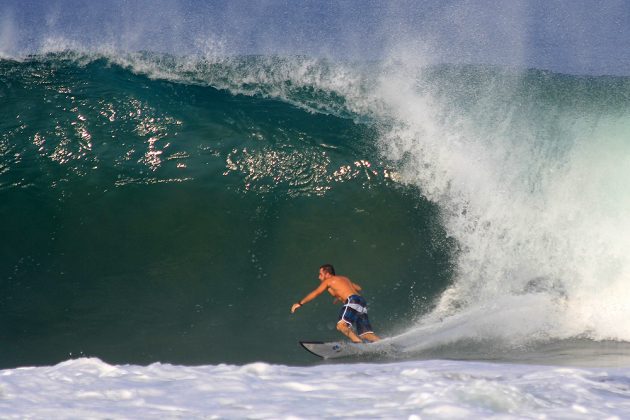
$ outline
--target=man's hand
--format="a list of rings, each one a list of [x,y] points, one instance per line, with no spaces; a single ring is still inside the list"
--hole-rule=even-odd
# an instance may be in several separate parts
[[[296,303],[292,305],[291,309],[291,313],[294,313],[296,309],[300,307],[301,306],[303,306],[299,303]]]

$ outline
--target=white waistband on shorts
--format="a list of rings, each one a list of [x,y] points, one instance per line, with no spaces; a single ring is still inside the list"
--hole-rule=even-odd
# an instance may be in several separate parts
[[[366,313],[368,312],[367,308],[360,305],[356,303],[346,303],[344,306],[351,308],[359,313]]]

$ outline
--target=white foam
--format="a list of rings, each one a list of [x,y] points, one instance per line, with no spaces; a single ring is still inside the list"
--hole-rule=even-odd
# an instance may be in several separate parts
[[[484,308],[502,321],[486,331],[496,334],[513,334],[514,340],[529,339],[535,327],[539,335],[561,338],[580,335],[597,339],[630,340],[630,327],[625,321],[630,314],[630,289],[626,281],[630,272],[629,245],[630,217],[626,210],[630,202],[630,191],[623,184],[630,174],[626,136],[627,117],[608,115],[594,108],[589,115],[568,103],[536,104],[516,93],[515,99],[509,100],[511,94],[522,88],[518,74],[495,74],[493,83],[488,83],[471,108],[463,111],[448,93],[434,96],[431,87],[418,90],[418,70],[413,63],[383,74],[376,92],[389,116],[395,121],[381,138],[382,154],[397,165],[405,182],[418,186],[427,198],[439,205],[447,234],[456,240],[458,248],[454,281],[436,304],[435,312],[419,321],[420,329],[431,320],[437,322],[454,315],[468,314],[471,331],[483,332],[485,320],[474,314]],[[515,305],[527,310],[531,293],[544,294],[530,311],[528,322],[509,316]],[[550,107],[548,114],[536,108]],[[605,88],[604,82],[594,89]],[[550,90],[561,86],[550,84]]]
[[[626,417],[630,412],[630,369],[584,369],[447,361],[420,361],[385,364],[340,364],[309,367],[292,367],[259,363],[242,366],[223,365],[191,367],[155,364],[146,367],[129,365],[111,366],[96,358],[71,360],[52,367],[22,368],[0,371],[0,412],[2,418],[312,418],[338,417],[357,418],[486,418],[499,416],[503,418],[585,418]]]

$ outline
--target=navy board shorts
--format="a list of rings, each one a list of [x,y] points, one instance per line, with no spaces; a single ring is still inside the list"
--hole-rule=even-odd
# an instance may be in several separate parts
[[[367,305],[366,301],[362,296],[356,295],[350,295],[347,300],[340,310],[339,315],[339,322],[343,321],[350,326],[355,326],[358,335],[363,335],[369,333],[373,333],[367,314]]]

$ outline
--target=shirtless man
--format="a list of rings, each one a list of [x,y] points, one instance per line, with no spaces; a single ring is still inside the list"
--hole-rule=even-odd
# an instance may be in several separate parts
[[[355,343],[362,343],[362,338],[372,342],[377,341],[380,339],[373,331],[368,319],[367,312],[367,304],[365,300],[359,293],[361,287],[351,281],[348,277],[335,275],[335,271],[332,265],[327,264],[320,266],[319,273],[319,279],[322,284],[297,303],[293,304],[291,309],[291,313],[295,312],[297,308],[314,299],[326,290],[335,298],[332,303],[345,302],[339,313],[339,320],[337,324],[337,329]],[[354,323],[357,333],[354,332],[351,327]]]

